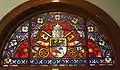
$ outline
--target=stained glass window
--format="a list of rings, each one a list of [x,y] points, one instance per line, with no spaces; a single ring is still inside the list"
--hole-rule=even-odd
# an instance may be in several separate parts
[[[37,15],[28,20],[27,20],[18,27],[10,37],[8,41],[5,46],[2,56],[2,60],[1,65],[5,67],[6,66],[31,66],[37,66],[35,65],[44,66],[85,66],[108,65],[112,65],[114,64],[114,60],[112,48],[111,49],[112,45],[111,45],[108,40],[100,30],[96,24],[96,23],[92,21],[89,19],[85,18],[82,16],[78,16],[73,14],[62,12],[47,12],[49,13],[45,13]]]

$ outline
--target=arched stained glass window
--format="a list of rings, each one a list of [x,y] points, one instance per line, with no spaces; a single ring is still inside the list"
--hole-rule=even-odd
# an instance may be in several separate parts
[[[26,66],[24,65],[34,66],[38,65],[43,66],[85,66],[108,65],[113,65],[114,63],[114,58],[112,48],[111,49],[112,45],[111,45],[108,40],[100,30],[100,28],[96,25],[95,21],[94,23],[91,19],[86,18],[83,16],[78,16],[74,14],[70,13],[62,12],[47,12],[42,14],[36,15],[33,17],[25,21],[18,27],[16,29],[11,35],[8,41],[5,46],[2,56],[2,60],[1,64],[4,66]]]

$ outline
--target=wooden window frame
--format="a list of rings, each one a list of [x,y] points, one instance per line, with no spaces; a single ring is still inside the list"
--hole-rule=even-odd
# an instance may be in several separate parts
[[[42,13],[52,11],[56,11],[67,12],[75,14],[79,16],[80,15],[82,15],[88,18],[89,18],[95,22],[96,22],[99,27],[104,34],[108,39],[110,43],[111,43],[113,47],[111,48],[114,50],[115,60],[115,66],[99,66],[91,67],[87,66],[71,67],[65,66],[67,67],[59,67],[61,66],[55,67],[50,67],[52,66],[44,67],[12,67],[3,68],[1,65],[0,70],[8,70],[6,69],[13,70],[19,70],[24,69],[34,70],[32,69],[51,70],[53,68],[59,68],[61,70],[65,69],[65,70],[69,69],[70,70],[75,70],[73,69],[80,70],[97,70],[95,69],[102,70],[117,70],[119,68],[120,62],[120,54],[119,56],[120,46],[120,29],[119,27],[112,18],[101,9],[94,5],[84,0],[30,0],[20,5],[8,13],[0,22],[0,57],[3,57],[2,56],[2,52],[6,42],[7,42],[8,39],[10,34],[25,20],[29,18],[33,15],[38,13]],[[1,58],[0,59],[1,62]]]

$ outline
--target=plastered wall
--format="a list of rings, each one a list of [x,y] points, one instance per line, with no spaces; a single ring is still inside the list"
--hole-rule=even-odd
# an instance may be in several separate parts
[[[93,4],[94,4],[102,9],[114,19],[119,26],[120,26],[120,0],[86,0],[89,2]],[[22,3],[26,2],[28,0],[0,0],[0,19],[1,19],[9,12],[14,8]]]

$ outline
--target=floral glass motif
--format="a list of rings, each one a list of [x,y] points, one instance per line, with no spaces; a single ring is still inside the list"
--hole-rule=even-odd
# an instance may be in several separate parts
[[[111,46],[107,40],[104,36],[99,30],[95,24],[96,23],[89,21],[91,20],[86,20],[82,17],[75,15],[63,12],[50,12],[38,15],[37,15],[26,21],[20,26],[16,29],[9,39],[5,47],[3,52],[1,64],[5,67],[10,66],[19,66],[30,65],[51,66],[83,66],[88,65],[92,66],[99,65],[112,65],[114,64],[114,60],[112,51]]]

